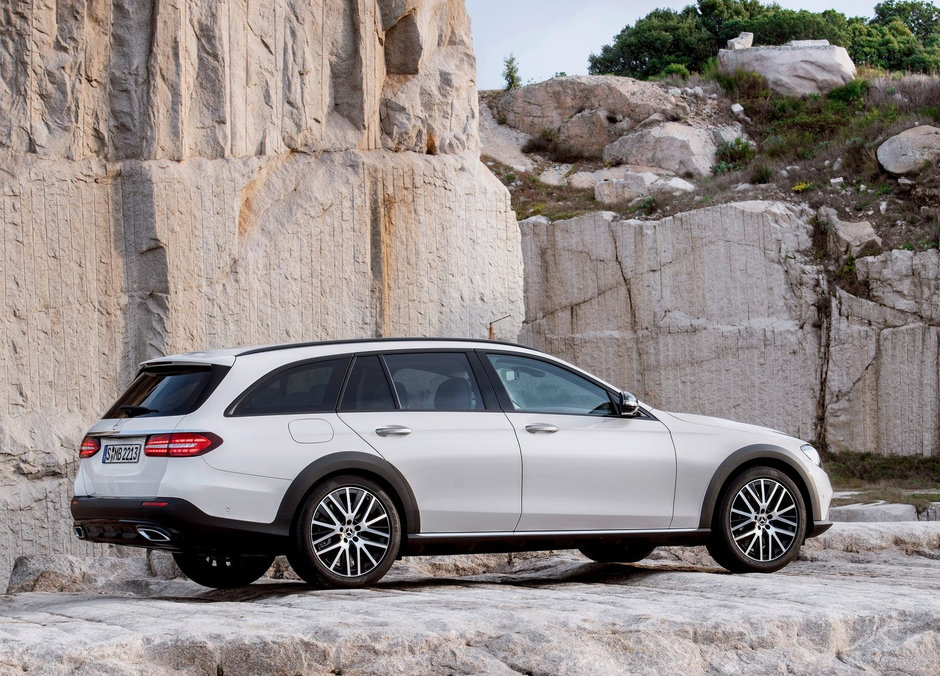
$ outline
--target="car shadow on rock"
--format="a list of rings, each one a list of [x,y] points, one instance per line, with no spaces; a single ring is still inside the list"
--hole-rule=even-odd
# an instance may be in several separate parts
[[[526,588],[548,588],[561,585],[580,584],[632,585],[667,574],[692,573],[730,574],[716,567],[708,568],[694,565],[648,566],[633,564],[585,562],[563,565],[554,570],[540,570],[536,573],[521,571],[517,574],[482,574],[467,576],[447,576],[409,577],[402,579],[388,579],[366,589],[323,589],[298,581],[263,582],[237,588],[209,590],[192,597],[163,597],[163,600],[204,603],[225,602],[252,602],[297,595],[316,594],[326,600],[340,600],[398,591],[406,592],[439,588],[458,587],[472,588],[496,585]]]

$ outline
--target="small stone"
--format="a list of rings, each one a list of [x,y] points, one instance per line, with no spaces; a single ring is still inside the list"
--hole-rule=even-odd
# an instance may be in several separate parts
[[[844,181],[844,177],[838,177],[830,179],[830,183],[834,186],[839,186],[843,185]]]
[[[734,50],[746,49],[751,48],[753,44],[754,34],[751,32],[741,32],[738,37],[727,40],[727,49]]]
[[[886,213],[887,207],[888,205],[886,201],[882,201],[879,206],[879,210],[882,215]]]
[[[744,115],[745,110],[743,106],[738,103],[733,103],[730,108],[731,111],[735,116],[740,117]]]

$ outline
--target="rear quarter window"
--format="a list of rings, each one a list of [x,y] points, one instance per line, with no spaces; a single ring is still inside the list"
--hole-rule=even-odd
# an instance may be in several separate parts
[[[253,385],[231,406],[227,414],[232,416],[275,415],[328,412],[335,411],[336,403],[350,359],[343,358],[295,364],[268,374]]]
[[[171,416],[188,414],[198,409],[219,383],[228,371],[228,367],[216,365],[200,364],[196,365],[156,365],[142,369],[125,392],[103,416],[108,419],[117,418]]]

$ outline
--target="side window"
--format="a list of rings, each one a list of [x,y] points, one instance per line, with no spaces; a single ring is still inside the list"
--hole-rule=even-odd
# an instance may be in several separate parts
[[[344,411],[389,411],[397,409],[383,367],[376,355],[357,357],[344,392],[340,409]]]
[[[389,354],[384,357],[402,408],[408,410],[435,410],[460,411],[483,410],[484,404],[467,356],[463,353],[436,353],[417,353]]]
[[[516,411],[592,415],[608,415],[615,412],[607,390],[577,374],[555,365],[536,359],[514,355],[488,354],[487,356]]]
[[[298,413],[330,412],[335,410],[338,396],[349,360],[344,358],[341,359],[305,363],[280,370],[267,376],[251,387],[231,411],[233,416],[293,414]]]

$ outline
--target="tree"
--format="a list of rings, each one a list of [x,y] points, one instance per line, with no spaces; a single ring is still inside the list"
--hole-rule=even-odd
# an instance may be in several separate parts
[[[888,0],[878,4],[874,8],[875,16],[871,23],[875,25],[887,26],[896,20],[901,21],[920,41],[926,41],[931,35],[940,33],[940,8],[928,2]]]
[[[755,44],[776,45],[799,39],[827,39],[831,44],[845,47],[855,61],[892,70],[936,71],[940,66],[940,9],[931,3],[913,0],[887,0],[875,6],[875,17],[869,21],[858,17],[849,19],[843,14],[830,9],[820,13],[784,9],[776,4],[762,5],[760,0],[700,0],[680,11],[657,9],[620,31],[611,44],[602,46],[600,53],[589,56],[589,72],[593,74],[614,74],[646,79],[658,75],[671,64],[681,65],[692,71],[701,71],[704,64],[730,39],[745,31],[754,32]]]
[[[521,83],[517,61],[513,54],[511,54],[504,59],[504,69],[502,74],[506,86],[504,90],[508,91],[520,87]]]
[[[689,6],[680,12],[667,9],[657,9],[636,22],[634,26],[625,27],[615,38],[613,45],[605,45],[599,54],[592,54],[589,58],[589,74],[613,74],[646,79],[660,74],[669,64],[679,64],[696,71],[703,62],[717,52],[717,43],[714,37],[704,29],[694,6]]]

